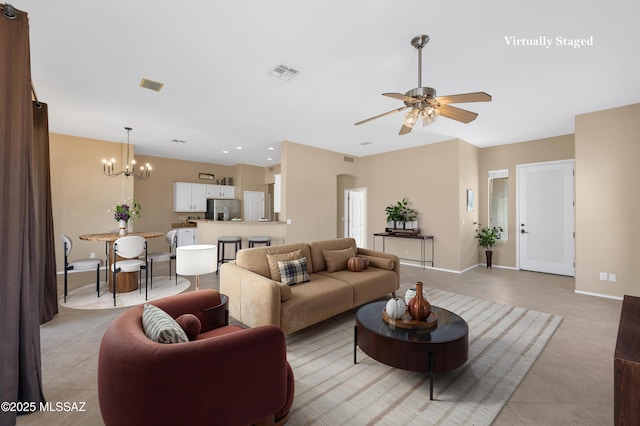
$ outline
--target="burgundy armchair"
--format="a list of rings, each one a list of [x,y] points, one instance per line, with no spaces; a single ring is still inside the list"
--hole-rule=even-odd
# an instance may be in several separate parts
[[[175,318],[186,313],[195,314],[201,322],[201,332],[194,340],[184,343],[165,344],[153,342],[144,333],[142,325],[142,305],[130,308],[114,320],[104,334],[100,348],[98,366],[98,388],[101,413],[106,425],[139,425],[143,424],[166,425],[189,424],[216,425],[241,425],[285,423],[293,400],[294,388],[293,373],[286,359],[286,344],[283,332],[275,326],[248,328],[228,324],[227,298],[211,288],[160,299],[150,302]]]

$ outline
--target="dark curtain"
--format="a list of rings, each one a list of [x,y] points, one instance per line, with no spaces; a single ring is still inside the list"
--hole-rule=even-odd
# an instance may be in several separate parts
[[[40,198],[35,196],[42,189],[34,177],[35,161],[29,42],[28,14],[19,11],[11,12],[9,6],[0,4],[0,179],[0,289],[0,402],[13,401],[39,403],[43,401],[40,346],[40,289],[43,284],[45,261],[35,259],[45,256],[48,246],[39,246],[43,232],[41,215],[36,213],[35,209],[42,206]],[[0,410],[0,426],[15,425],[16,412]]]
[[[56,264],[55,251],[55,239],[53,225],[53,218],[51,194],[48,119],[48,109],[47,104],[33,101],[33,132],[34,158],[32,175],[34,183],[34,208],[37,224],[37,247],[41,247],[37,260],[43,263],[38,270],[42,277],[37,280],[39,284],[40,324],[49,321],[58,313]]]

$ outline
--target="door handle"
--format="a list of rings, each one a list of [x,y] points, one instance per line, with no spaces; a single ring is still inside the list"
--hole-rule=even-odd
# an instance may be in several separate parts
[[[525,230],[525,229],[521,229],[521,234],[525,234],[530,232],[526,231]]]

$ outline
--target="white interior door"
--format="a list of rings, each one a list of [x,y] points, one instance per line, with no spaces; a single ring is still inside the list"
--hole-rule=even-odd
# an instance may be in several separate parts
[[[574,191],[574,161],[570,160],[522,165],[517,165],[517,181],[518,217],[517,228],[519,269],[571,276],[575,276]]]
[[[257,221],[260,219],[265,217],[264,213],[265,201],[265,193],[257,191],[244,191],[244,221]]]
[[[355,239],[357,247],[365,247],[364,243],[365,235],[365,189],[350,189],[345,191],[346,201],[345,199],[345,204],[347,211],[345,215],[347,219],[345,229],[345,235]]]

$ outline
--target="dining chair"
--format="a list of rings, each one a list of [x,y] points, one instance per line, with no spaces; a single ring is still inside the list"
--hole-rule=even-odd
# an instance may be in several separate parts
[[[169,252],[155,252],[148,254],[147,258],[150,265],[149,267],[150,271],[151,283],[151,288],[153,288],[153,271],[154,263],[168,261],[169,263],[169,278],[171,275],[171,260],[176,260],[176,254],[175,249],[177,245],[177,229],[172,229],[166,233],[165,237],[166,241],[169,245]],[[175,275],[176,283],[177,285],[177,272]]]
[[[146,239],[140,236],[125,236],[115,240],[113,247],[114,253],[114,260],[111,266],[113,277],[113,296],[114,306],[116,306],[117,280],[117,274],[120,272],[138,272],[142,270],[146,272],[148,264],[146,256],[147,254],[147,243]],[[145,301],[147,298],[148,274],[145,272]],[[144,254],[144,258],[138,258]]]
[[[99,298],[100,294],[100,268],[103,264],[103,260],[98,258],[88,258],[69,261],[68,257],[71,252],[73,244],[71,239],[67,235],[63,234],[61,236],[63,244],[64,260],[64,304],[67,300],[68,288],[68,271],[72,270],[76,271],[96,269],[96,288]]]

